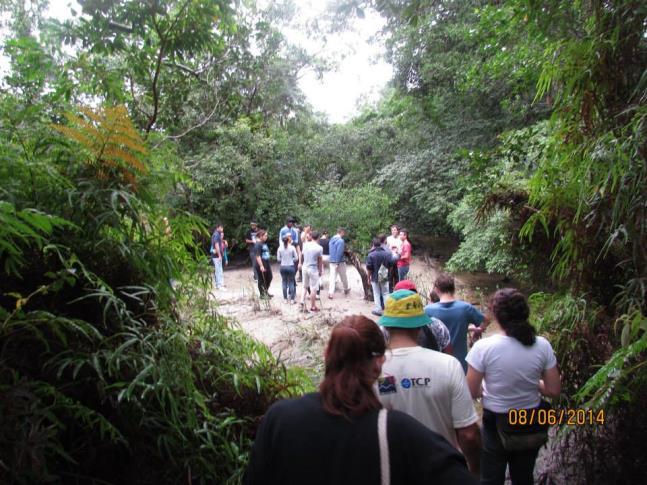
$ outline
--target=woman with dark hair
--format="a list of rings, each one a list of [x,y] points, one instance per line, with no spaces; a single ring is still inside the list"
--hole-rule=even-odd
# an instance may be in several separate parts
[[[296,293],[295,272],[295,264],[298,260],[298,254],[292,242],[292,238],[290,233],[287,233],[282,239],[282,245],[280,245],[277,251],[277,260],[279,261],[281,278],[282,278],[282,287],[283,297],[285,302],[295,303]]]
[[[514,419],[520,409],[527,410],[527,416],[537,415],[531,411],[544,406],[541,396],[558,397],[561,390],[560,376],[552,347],[546,339],[537,335],[533,326],[528,322],[529,307],[524,295],[516,289],[507,288],[496,291],[490,303],[490,310],[501,328],[501,333],[477,341],[465,358],[468,364],[467,379],[471,394],[475,398],[482,395],[483,413],[483,449],[481,459],[481,484],[504,484],[506,467],[510,467],[510,476],[513,485],[533,484],[534,465],[539,450],[547,436],[547,428],[536,426],[532,423],[522,429],[512,427]]]
[[[256,239],[257,241],[254,246],[254,251],[256,260],[256,264],[255,268],[257,277],[257,281],[260,295],[261,298],[270,298],[274,295],[269,294],[268,291],[273,278],[270,261],[270,253],[267,243],[268,235],[266,231],[261,229],[257,232]]]
[[[308,394],[298,399],[279,401],[269,409],[258,430],[248,467],[243,480],[244,484],[429,484],[475,484],[473,476],[468,472],[463,458],[446,440],[404,413],[384,410],[376,396],[374,387],[384,361],[385,342],[377,325],[366,317],[356,315],[347,317],[333,329],[325,353],[325,376],[318,393]]]

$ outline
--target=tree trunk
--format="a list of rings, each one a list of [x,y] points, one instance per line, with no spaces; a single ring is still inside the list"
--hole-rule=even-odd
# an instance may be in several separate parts
[[[364,293],[364,299],[368,301],[373,301],[373,293],[371,284],[369,283],[367,273],[362,264],[359,253],[352,250],[349,250],[345,252],[348,259],[358,272],[360,276],[362,282]]]

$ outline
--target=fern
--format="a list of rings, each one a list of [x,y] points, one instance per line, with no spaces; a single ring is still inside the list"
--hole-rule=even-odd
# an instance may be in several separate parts
[[[74,227],[71,223],[62,218],[47,214],[34,209],[17,210],[12,203],[0,200],[0,262],[3,262],[5,273],[19,276],[19,270],[25,264],[24,252],[27,247],[32,245],[41,249],[55,228],[60,228],[65,226],[69,228]]]
[[[142,159],[148,152],[141,137],[131,121],[125,106],[105,107],[96,111],[85,107],[79,108],[81,115],[65,114],[70,125],[60,125],[56,124],[52,127],[70,140],[79,144],[88,154],[87,165],[94,169],[97,178],[105,180],[114,176],[118,181],[127,183],[134,189],[137,185],[137,176],[146,174],[148,170]]]

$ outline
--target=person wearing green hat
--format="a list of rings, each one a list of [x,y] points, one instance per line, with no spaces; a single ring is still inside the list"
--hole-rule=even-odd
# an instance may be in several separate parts
[[[410,290],[398,290],[388,296],[384,313],[378,320],[378,324],[387,328],[390,336],[389,348],[378,384],[378,396],[385,408],[399,410],[412,416],[432,430],[438,433],[463,452],[471,472],[478,476],[480,469],[481,438],[478,419],[461,365],[455,357],[418,346],[418,335],[422,327],[429,324],[432,320],[425,313],[420,295]]]

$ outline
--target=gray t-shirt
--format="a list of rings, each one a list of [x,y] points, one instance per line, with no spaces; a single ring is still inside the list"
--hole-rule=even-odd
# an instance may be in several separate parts
[[[302,254],[303,252],[303,262],[304,266],[309,267],[318,267],[318,258],[323,256],[323,248],[317,243],[313,241],[309,241],[304,244]]]
[[[293,266],[297,259],[297,253],[295,248],[293,245],[289,244],[287,248],[285,248],[282,243],[277,252],[277,259],[281,266]]]

